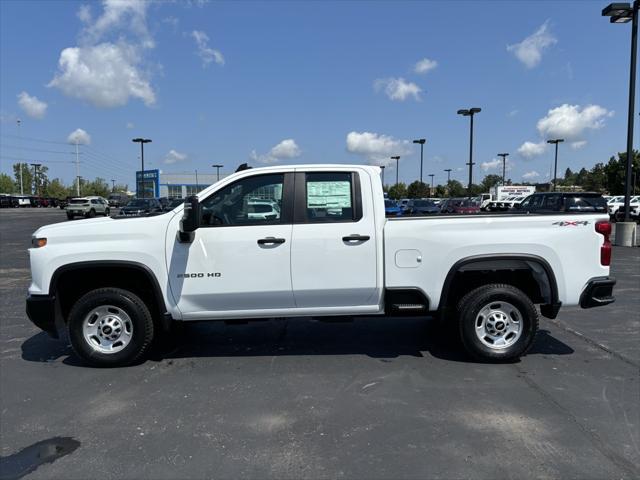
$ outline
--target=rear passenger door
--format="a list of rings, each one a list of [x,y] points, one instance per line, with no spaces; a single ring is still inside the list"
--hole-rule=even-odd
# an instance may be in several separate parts
[[[344,171],[324,172],[295,172],[294,223],[292,233],[291,262],[292,284],[296,308],[309,308],[377,305],[377,263],[374,213],[370,205],[363,211],[363,189],[371,196],[370,185],[361,184],[361,175],[355,171]]]

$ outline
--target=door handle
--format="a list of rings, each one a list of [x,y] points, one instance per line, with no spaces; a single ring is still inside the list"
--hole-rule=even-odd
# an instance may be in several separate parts
[[[343,242],[364,242],[369,240],[370,236],[366,235],[350,234],[352,235],[342,237]]]
[[[259,245],[274,244],[280,244],[285,243],[285,238],[267,237],[266,238],[258,239],[257,242]]]

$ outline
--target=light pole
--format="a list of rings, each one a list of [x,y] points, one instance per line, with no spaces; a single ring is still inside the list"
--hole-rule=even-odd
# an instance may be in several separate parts
[[[435,174],[429,174],[429,177],[431,177],[431,183],[430,196],[434,195],[433,194],[434,182],[434,178]]]
[[[24,193],[23,185],[23,181],[22,154],[20,154],[19,172],[20,186],[20,194],[23,195]],[[17,118],[18,136],[21,141],[21,130],[20,128],[21,124],[21,120]],[[20,151],[22,152],[22,148]]]
[[[396,186],[398,185],[399,181],[399,162],[400,156],[391,156],[390,159],[395,160],[396,160]]]
[[[131,140],[136,143],[140,143],[141,149],[141,174],[142,194],[142,198],[146,197],[144,187],[145,183],[144,156],[144,144],[152,142],[152,139],[139,138],[135,138]]]
[[[554,170],[553,191],[555,192],[557,188],[557,171],[558,149],[558,144],[564,142],[564,139],[553,139],[551,140],[547,140],[547,143],[551,144],[555,144],[555,151]]]
[[[199,191],[199,186],[198,175],[198,171],[196,168],[195,172],[196,186],[196,190]]]
[[[415,144],[420,144],[420,152],[421,150],[420,157],[420,183],[423,183],[423,149],[425,142],[426,144],[426,139],[417,139],[412,141]]]
[[[627,139],[627,153],[625,175],[624,221],[625,222],[630,222],[630,207],[633,148],[634,111],[635,95],[636,66],[637,48],[638,14],[640,6],[640,0],[635,0],[631,6],[629,3],[613,3],[609,5],[602,10],[602,15],[610,17],[610,23],[625,23],[632,22],[631,41],[630,76],[629,85]]]
[[[112,185],[112,192],[116,191],[115,190],[115,179],[111,179]]]
[[[470,116],[470,132],[469,155],[469,161],[467,165],[469,165],[469,172],[468,195],[471,196],[472,180],[472,168],[474,164],[473,161],[473,135],[474,115],[481,112],[481,108],[475,107],[468,109],[461,109],[457,111],[458,114],[464,116]]]
[[[453,169],[444,169],[445,172],[447,172],[447,183],[451,182],[450,181],[450,174],[452,170]]]
[[[382,180],[382,185],[384,189],[384,171],[386,167],[384,165],[380,165]]]
[[[506,157],[509,156],[509,153],[499,153],[498,156],[502,157],[503,166],[502,179],[502,184],[503,186],[505,185],[505,181],[506,163]]]
[[[220,168],[224,167],[224,165],[218,164],[213,164],[212,167],[215,168],[216,168],[217,177],[217,181],[221,180],[220,179]]]

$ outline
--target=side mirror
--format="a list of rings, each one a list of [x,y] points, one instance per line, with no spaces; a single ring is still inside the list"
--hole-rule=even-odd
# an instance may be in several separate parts
[[[197,196],[190,196],[185,199],[183,216],[180,222],[179,239],[182,242],[189,243],[193,241],[194,237],[194,232],[199,228],[200,210],[199,202]]]

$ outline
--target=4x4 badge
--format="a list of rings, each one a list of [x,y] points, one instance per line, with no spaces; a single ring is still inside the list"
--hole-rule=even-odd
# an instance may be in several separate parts
[[[588,225],[590,221],[560,221],[552,223],[552,225],[557,225],[562,227],[565,226],[571,226]]]

